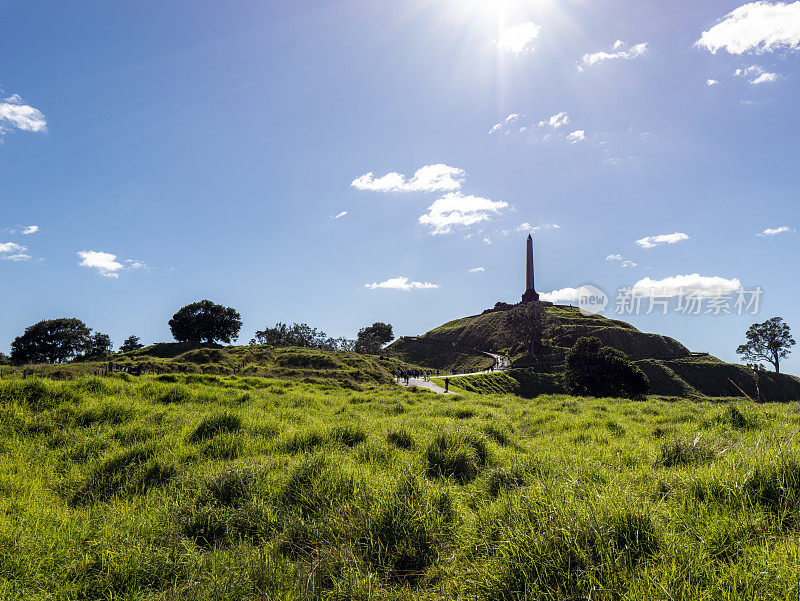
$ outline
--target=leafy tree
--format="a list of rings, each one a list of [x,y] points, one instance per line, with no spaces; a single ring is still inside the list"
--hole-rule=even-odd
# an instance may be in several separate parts
[[[530,302],[518,306],[506,312],[505,319],[506,328],[515,343],[525,345],[530,355],[534,355],[536,350],[541,344],[543,334],[547,324],[547,313],[542,303]]]
[[[646,375],[622,352],[611,347],[603,346],[601,341],[594,337],[583,337],[578,339],[567,355],[567,368],[565,374],[565,383],[571,393],[580,395],[637,398],[646,394],[649,389],[649,382]]]
[[[756,362],[764,360],[772,364],[776,373],[780,373],[780,361],[788,356],[791,349],[796,343],[792,336],[789,326],[779,317],[775,317],[763,323],[751,325],[746,334],[748,342],[738,347],[737,351],[746,361]]]
[[[135,351],[145,347],[140,342],[140,337],[132,335],[126,339],[120,347],[119,352],[122,353],[126,353]]]
[[[376,322],[369,326],[359,330],[354,348],[355,352],[362,354],[375,354],[379,352],[382,346],[394,339],[393,329],[390,324],[380,322]]]
[[[229,344],[237,339],[242,325],[241,316],[235,309],[212,303],[208,300],[202,300],[181,308],[168,322],[174,338],[180,342],[205,342],[210,345],[218,340]]]
[[[330,338],[324,332],[306,324],[296,324],[289,325],[279,322],[273,327],[256,332],[255,337],[251,340],[251,344],[259,344],[277,347],[294,346],[316,348],[331,351],[352,351],[356,342],[345,338]]]
[[[12,362],[9,356],[3,353],[0,353],[0,365],[8,365]]]
[[[14,364],[35,363],[53,363],[69,361],[88,348],[90,343],[91,331],[82,321],[74,318],[61,318],[52,320],[43,320],[26,328],[23,334],[15,339],[11,345],[11,359]]]
[[[106,334],[97,332],[89,337],[83,357],[87,359],[104,359],[111,355],[113,351],[113,345],[110,337]]]

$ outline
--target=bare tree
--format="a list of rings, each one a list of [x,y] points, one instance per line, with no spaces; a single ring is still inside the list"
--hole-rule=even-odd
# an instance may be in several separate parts
[[[796,343],[792,336],[789,326],[778,316],[763,323],[751,325],[746,334],[748,342],[738,347],[737,351],[746,361],[756,362],[763,360],[773,364],[776,373],[780,373],[780,361],[788,356],[790,350]]]

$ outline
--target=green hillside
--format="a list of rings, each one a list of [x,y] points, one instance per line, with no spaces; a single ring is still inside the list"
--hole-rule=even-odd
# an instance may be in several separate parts
[[[553,395],[530,400],[511,395],[440,395],[388,385],[361,391],[331,385],[252,377],[197,375],[82,377],[73,381],[23,380],[6,375],[0,382],[0,599],[42,601],[93,599],[223,601],[248,599],[311,600],[486,601],[521,599],[665,600],[694,599],[799,599],[797,572],[800,495],[800,407],[776,402],[763,414],[747,403],[721,405],[705,401],[590,399]]]
[[[568,351],[579,337],[596,336],[605,344],[625,352],[649,377],[652,394],[674,397],[742,397],[737,386],[756,399],[758,395],[754,373],[744,366],[725,363],[712,356],[693,354],[684,346],[670,337],[640,331],[624,321],[609,319],[599,315],[583,315],[577,307],[552,306],[547,308],[549,323],[545,342],[548,349],[546,368],[515,370],[507,374],[492,374],[453,381],[453,385],[462,390],[485,393],[510,393],[530,398],[544,393],[564,392],[556,376],[563,368],[562,364]],[[503,353],[515,360],[514,366],[525,367],[527,356],[523,349],[514,345],[505,323],[506,311],[500,310],[454,320],[431,330],[416,340],[399,340],[388,348],[397,357],[423,364],[433,360],[444,369],[451,368],[454,373],[476,371],[461,369],[460,356],[480,357],[475,350]],[[790,401],[800,399],[800,379],[786,374],[761,373],[759,385],[761,397],[773,401]],[[535,374],[543,369],[554,374]]]

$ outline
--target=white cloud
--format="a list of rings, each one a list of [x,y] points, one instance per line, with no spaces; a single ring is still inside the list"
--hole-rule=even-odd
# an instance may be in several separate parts
[[[473,273],[484,272],[486,268],[482,267],[475,267],[468,270],[469,273]]]
[[[630,260],[624,260],[622,263],[622,267],[625,268],[632,268],[638,266],[638,263],[635,262]]]
[[[572,288],[570,287],[561,289],[547,293],[540,293],[540,300],[553,303],[562,302],[577,302],[582,295],[593,294],[593,289],[582,286],[579,288]]]
[[[505,118],[503,122],[500,122],[493,125],[489,132],[489,136],[490,135],[494,134],[504,129],[506,134],[509,133],[510,127],[519,121],[520,115],[516,113],[512,113]]]
[[[32,255],[25,253],[18,253],[14,254],[6,254],[0,255],[0,259],[4,260],[16,262],[27,261],[32,259]]]
[[[765,71],[761,66],[753,65],[749,67],[736,69],[733,75],[750,79],[750,83],[756,85],[764,83],[774,82],[780,80],[783,76],[777,73],[772,73]]]
[[[623,261],[623,256],[620,254],[611,254],[606,257],[606,261]]]
[[[691,295],[706,297],[719,297],[739,291],[743,286],[738,279],[728,279],[717,276],[702,276],[696,273],[689,275],[677,275],[658,280],[654,280],[648,277],[636,282],[630,290],[631,294],[638,296],[673,297]]]
[[[365,287],[369,289],[390,289],[406,291],[422,289],[435,289],[440,287],[439,285],[427,282],[410,281],[408,277],[397,277],[388,279],[380,283],[376,282],[365,284]]]
[[[32,225],[28,226],[25,226],[20,233],[23,235],[30,235],[38,232],[40,228],[36,225]]]
[[[565,112],[560,112],[550,117],[548,120],[539,122],[539,127],[550,127],[554,129],[557,129],[570,123],[570,119],[569,115]]]
[[[676,232],[677,233],[652,236],[647,237],[637,240],[636,244],[643,248],[652,248],[661,244],[674,244],[683,241],[688,240],[689,238],[688,234]]]
[[[13,253],[26,252],[27,248],[16,243],[12,242],[8,242],[4,243],[0,243],[0,253]]]
[[[490,237],[488,236],[484,236],[482,240],[486,245],[490,245],[493,243]]]
[[[706,85],[710,87],[713,86],[720,84],[719,83],[719,81],[714,79],[709,78],[708,80],[707,78]]]
[[[518,55],[524,52],[532,52],[534,49],[534,42],[539,38],[542,27],[533,22],[528,22],[507,28],[500,33],[499,39],[492,42],[498,49]]]
[[[371,172],[361,176],[352,182],[351,186],[357,189],[384,192],[413,192],[418,191],[422,192],[451,191],[460,189],[466,173],[461,169],[442,164],[433,164],[424,166],[417,170],[412,178],[408,179],[401,174],[393,172],[376,179]]]
[[[586,138],[585,134],[585,130],[576,130],[567,135],[567,140],[572,143],[576,143],[580,141],[584,141]]]
[[[458,192],[451,192],[437,199],[429,208],[427,213],[419,217],[419,223],[433,227],[431,234],[446,234],[452,231],[453,226],[470,226],[490,219],[492,213],[497,213],[508,206],[507,202],[493,200],[475,196],[465,196]]]
[[[625,259],[622,254],[611,254],[606,257],[606,261],[619,262],[623,268],[631,268],[639,265],[634,261]]]
[[[621,59],[632,59],[641,56],[647,52],[647,43],[640,43],[630,47],[624,42],[617,40],[612,47],[612,52],[602,51],[585,54],[582,58],[583,64],[589,66],[607,61]],[[581,65],[577,69],[582,70]]]
[[[15,94],[7,98],[0,100],[0,135],[10,129],[17,129],[23,131],[36,132],[40,133],[46,131],[46,120],[44,115],[38,110],[26,104],[19,95]]]
[[[791,3],[760,1],[746,4],[729,13],[718,23],[709,30],[703,32],[696,45],[714,53],[724,48],[728,53],[738,55],[748,52],[764,53],[783,48],[795,50],[800,46],[800,1]]]
[[[532,226],[529,222],[524,222],[515,228],[517,232],[534,232],[542,230],[560,229],[560,225],[552,223],[548,223],[540,226]],[[506,231],[503,231],[504,235],[508,235]]]
[[[775,228],[767,228],[762,232],[756,235],[758,236],[763,237],[773,236],[794,231],[787,226],[782,226]]]
[[[81,260],[80,266],[97,269],[100,275],[110,278],[117,279],[119,276],[119,272],[125,268],[123,264],[117,261],[117,256],[111,253],[99,251],[79,251],[77,254]]]
[[[333,216],[330,216],[331,219],[335,219],[333,220],[339,219],[347,215],[348,213],[348,211],[341,211],[341,212]]]

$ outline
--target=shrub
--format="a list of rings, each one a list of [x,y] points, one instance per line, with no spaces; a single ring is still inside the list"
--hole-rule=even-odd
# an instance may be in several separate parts
[[[567,367],[564,378],[566,387],[574,394],[601,397],[605,396],[614,397],[637,398],[643,397],[649,389],[649,382],[646,375],[622,352],[614,348],[602,346],[600,339],[592,337],[583,337],[578,339],[567,355]]]
[[[485,441],[474,434],[461,431],[441,432],[428,447],[425,454],[428,475],[434,477],[451,477],[461,484],[466,484],[475,479],[480,471],[489,461],[489,451]]]
[[[201,422],[189,437],[188,441],[194,443],[212,438],[223,433],[231,433],[239,431],[242,425],[241,419],[236,415],[231,413],[223,412],[205,418]]]

